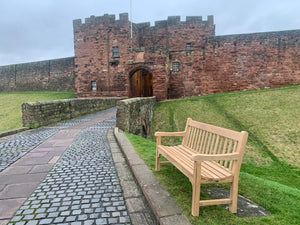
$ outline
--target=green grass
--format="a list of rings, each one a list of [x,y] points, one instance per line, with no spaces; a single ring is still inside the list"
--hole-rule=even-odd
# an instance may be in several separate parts
[[[22,112],[21,106],[23,103],[30,102],[41,101],[54,100],[63,99],[74,98],[74,92],[0,92],[0,132],[17,128],[22,127]]]
[[[193,98],[162,102],[156,105],[152,128],[152,134],[156,131],[177,131],[184,130],[186,119],[190,117],[196,120],[239,131],[244,130],[249,131],[249,137],[240,176],[239,193],[252,200],[269,211],[273,215],[260,218],[238,218],[219,206],[200,207],[200,214],[198,218],[191,217],[191,186],[188,179],[172,166],[162,166],[159,173],[154,172],[155,162],[155,139],[146,140],[138,136],[126,134],[139,154],[165,187],[172,195],[192,224],[269,224],[299,224],[300,218],[300,139],[300,113],[300,85],[285,87],[255,91],[224,93]],[[169,144],[179,143],[179,139],[172,140],[166,139],[164,143]],[[201,193],[201,198],[206,198],[205,194]]]

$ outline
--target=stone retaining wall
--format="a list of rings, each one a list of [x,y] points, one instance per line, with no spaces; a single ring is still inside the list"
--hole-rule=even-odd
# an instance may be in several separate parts
[[[116,126],[122,130],[126,132],[141,136],[146,138],[150,135],[151,125],[154,110],[154,106],[156,101],[156,97],[142,97],[138,98],[133,98],[120,101],[117,104],[117,115]]]
[[[88,114],[108,109],[116,106],[117,102],[125,98],[116,98],[91,98],[71,99],[50,101],[38,102],[34,102],[24,103],[22,106],[22,112],[23,126],[26,127],[35,128],[47,125],[61,121],[70,119],[82,116]]]

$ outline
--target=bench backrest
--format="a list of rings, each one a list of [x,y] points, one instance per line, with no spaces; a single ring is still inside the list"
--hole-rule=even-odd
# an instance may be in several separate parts
[[[243,157],[244,152],[248,134],[244,131],[240,132],[235,131],[195,121],[190,118],[188,118],[185,130],[186,134],[182,141],[182,145],[194,150],[196,152],[203,154],[219,154],[236,153],[236,152],[240,154],[240,161],[241,161]],[[223,160],[218,163],[231,170],[237,166],[239,167],[241,162],[238,163],[239,165],[236,165],[236,162],[228,161]]]

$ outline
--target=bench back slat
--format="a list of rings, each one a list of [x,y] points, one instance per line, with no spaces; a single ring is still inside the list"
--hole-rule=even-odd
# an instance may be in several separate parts
[[[182,145],[191,149],[196,152],[203,154],[223,154],[239,152],[238,146],[243,137],[242,133],[219,127],[195,121],[189,118],[187,122],[185,131],[186,133],[185,137],[183,138]],[[217,163],[231,170],[235,168],[234,167],[235,161],[222,160]]]

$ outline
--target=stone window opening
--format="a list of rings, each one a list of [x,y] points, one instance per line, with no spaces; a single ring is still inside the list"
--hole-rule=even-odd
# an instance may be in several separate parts
[[[191,54],[191,43],[186,43],[186,56],[190,56]]]
[[[97,90],[97,86],[96,81],[91,81],[91,89],[92,91],[96,91]]]
[[[178,72],[179,70],[179,62],[173,62],[172,65],[172,71],[174,72]]]
[[[118,46],[116,46],[112,47],[113,58],[114,57],[119,57],[119,51]]]
[[[191,51],[191,43],[186,43],[186,51]]]

